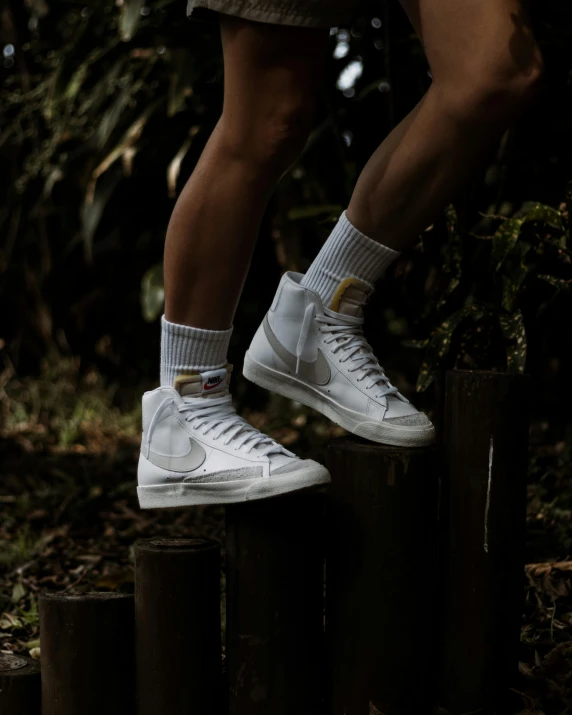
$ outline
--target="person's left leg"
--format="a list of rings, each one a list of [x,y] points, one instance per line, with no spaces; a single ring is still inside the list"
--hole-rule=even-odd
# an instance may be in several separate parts
[[[460,5],[454,0],[402,0],[424,44],[433,75],[433,85],[420,103],[383,142],[363,170],[349,205],[305,276],[286,275],[273,304],[245,359],[245,374],[253,381],[318,409],[348,430],[375,441],[403,446],[422,445],[433,440],[433,429],[428,420],[411,406],[389,382],[361,331],[362,308],[377,281],[401,249],[411,244],[451,199],[534,92],[541,72],[541,59],[519,0],[468,0]]]
[[[513,120],[536,93],[542,71],[542,60],[520,0],[468,0],[460,4],[452,0],[400,0],[424,44],[433,79],[428,92],[414,109],[386,138],[367,163],[358,180],[346,214],[305,277],[304,285],[319,292],[326,304],[330,301],[338,278],[351,274],[373,284],[400,250],[410,246],[456,195]],[[358,238],[358,233],[368,237],[371,243]],[[347,237],[356,236],[354,246]]]
[[[365,234],[391,248],[400,250],[412,244],[457,194],[510,124],[536,94],[542,72],[542,59],[521,0],[465,0],[462,4],[451,0],[400,0],[423,43],[432,74],[432,84],[422,101],[385,140],[367,163],[358,180],[347,212],[349,220]]]

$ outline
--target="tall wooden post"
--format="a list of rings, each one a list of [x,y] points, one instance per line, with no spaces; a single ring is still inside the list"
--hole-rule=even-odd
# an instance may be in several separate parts
[[[323,592],[324,542],[323,525],[324,502],[321,493],[308,493],[230,506],[227,510],[227,668],[229,679],[230,715],[322,715],[323,611]]]
[[[137,715],[220,715],[222,698],[220,595],[220,547],[217,542],[205,539],[164,539],[157,538],[138,541],[135,548],[135,586],[137,693]]]
[[[39,663],[31,659],[5,654],[0,654],[0,714],[5,715],[41,715],[41,680]]]
[[[440,677],[441,704],[453,714],[477,711],[487,712],[507,691],[512,676],[516,674],[524,591],[524,547],[528,437],[529,382],[526,376],[472,371],[450,371],[447,377],[445,429],[445,447],[448,477],[444,494],[444,615],[442,635],[443,647]]]
[[[113,593],[90,593],[79,595],[42,593],[39,600],[42,678],[42,715],[105,715],[133,715],[134,709],[133,596]]]
[[[429,712],[434,699],[432,667],[436,654],[435,639],[436,611],[435,596],[438,543],[439,472],[435,448],[405,449],[381,446],[352,437],[339,439],[329,446],[328,464],[333,480],[328,504],[328,528],[326,600],[329,683],[328,715],[418,715]]]

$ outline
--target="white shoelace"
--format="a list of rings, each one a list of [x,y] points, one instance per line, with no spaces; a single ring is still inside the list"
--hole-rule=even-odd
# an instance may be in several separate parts
[[[223,445],[227,446],[232,443],[232,447],[248,455],[255,448],[259,456],[268,456],[272,454],[283,454],[290,457],[296,456],[269,437],[252,426],[235,412],[230,394],[226,393],[219,397],[199,398],[192,398],[184,400],[176,408],[193,427],[198,431],[202,428],[201,434],[205,435],[210,432],[216,431],[211,436],[215,441],[224,436]],[[171,404],[175,404],[175,398],[167,397],[160,405],[153,416],[148,429],[147,452],[149,448],[153,432],[164,410]]]
[[[398,389],[391,384],[383,369],[380,365],[363,333],[363,319],[339,315],[327,310],[323,316],[315,314],[315,306],[312,302],[305,311],[296,351],[297,361],[296,373],[298,373],[300,361],[308,337],[312,319],[316,320],[320,325],[321,331],[330,336],[323,341],[328,344],[335,344],[331,353],[343,352],[345,356],[340,361],[344,363],[350,360],[355,363],[352,367],[348,368],[348,372],[362,371],[361,375],[355,379],[359,382],[365,380],[369,381],[365,388],[368,390],[376,386],[380,390],[374,394],[375,399],[398,393]]]

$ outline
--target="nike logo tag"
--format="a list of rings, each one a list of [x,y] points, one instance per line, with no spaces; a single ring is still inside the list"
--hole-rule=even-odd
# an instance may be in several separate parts
[[[189,472],[193,471],[202,465],[206,458],[206,453],[203,447],[191,437],[189,437],[190,443],[189,451],[185,455],[177,456],[169,456],[158,454],[149,448],[148,453],[143,452],[147,459],[156,466],[169,471],[178,472]]]
[[[210,391],[219,387],[223,388],[227,377],[227,372],[225,368],[217,369],[201,373],[202,383],[202,392]]]
[[[304,380],[310,383],[321,386],[328,384],[331,378],[331,371],[330,366],[326,358],[319,348],[317,351],[317,359],[313,362],[308,362],[300,359],[298,375]],[[263,321],[263,328],[266,336],[272,348],[277,355],[288,367],[296,375],[296,368],[297,360],[296,356],[289,352],[279,341],[272,330],[266,315]]]

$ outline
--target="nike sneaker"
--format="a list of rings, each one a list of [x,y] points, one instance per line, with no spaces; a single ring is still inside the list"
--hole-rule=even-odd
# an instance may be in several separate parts
[[[429,419],[415,408],[391,383],[366,340],[363,331],[363,308],[372,290],[368,284],[353,278],[342,280],[329,307],[324,307],[318,294],[300,285],[302,274],[286,273],[283,277],[272,305],[245,356],[244,375],[255,384],[314,408],[350,432],[378,443],[406,447],[425,446],[434,442],[435,430]]]
[[[330,476],[326,468],[312,460],[302,460],[236,414],[229,391],[231,365],[224,368],[205,372],[178,375],[173,387],[160,387],[143,395],[143,433],[138,469],[138,497],[141,508],[168,508],[207,504],[226,504],[267,498],[328,484]]]

